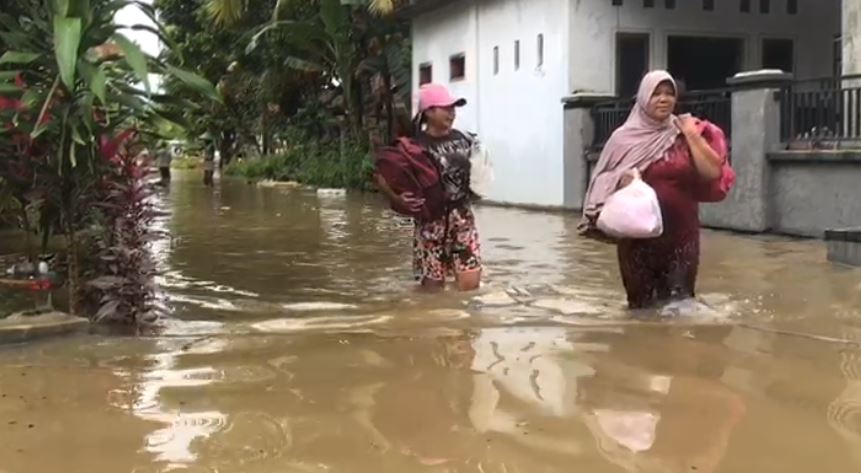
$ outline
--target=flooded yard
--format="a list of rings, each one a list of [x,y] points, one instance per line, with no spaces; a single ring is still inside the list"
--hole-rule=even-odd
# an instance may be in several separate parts
[[[575,216],[487,207],[477,209],[486,267],[486,283],[477,294],[415,292],[410,269],[411,225],[391,214],[375,196],[349,196],[225,181],[210,190],[194,179],[179,178],[163,199],[169,214],[159,223],[172,237],[159,243],[160,283],[170,315],[163,335],[139,338],[86,335],[0,349],[0,473],[233,472],[476,472],[480,473],[621,472],[851,472],[861,468],[861,271],[827,264],[822,242],[705,233],[698,291],[703,305],[683,304],[667,309],[664,319],[633,317],[626,311],[613,248],[577,238]]]

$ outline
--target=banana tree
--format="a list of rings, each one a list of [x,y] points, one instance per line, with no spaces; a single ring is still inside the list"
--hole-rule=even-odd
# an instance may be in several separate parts
[[[361,57],[355,35],[350,9],[343,6],[341,0],[319,0],[319,14],[310,19],[304,20],[283,19],[284,8],[277,8],[272,22],[262,27],[252,38],[246,50],[248,54],[256,49],[262,36],[277,30],[281,35],[281,39],[297,54],[284,58],[284,65],[295,70],[321,73],[326,81],[340,89],[350,120],[351,129],[355,137],[360,135],[361,123],[361,103],[357,95],[359,91],[355,83],[355,73],[361,61]]]
[[[0,94],[9,106],[0,108],[0,120],[4,126],[0,138],[0,147],[5,150],[2,160],[18,159],[33,170],[28,175],[46,205],[58,208],[58,225],[66,238],[68,254],[68,276],[71,310],[75,312],[80,283],[80,254],[78,232],[88,224],[106,163],[117,150],[114,138],[127,129],[147,129],[161,121],[177,119],[162,112],[160,105],[173,100],[153,92],[149,77],[151,73],[172,76],[208,100],[220,101],[220,97],[212,84],[192,73],[166,64],[142,51],[127,35],[127,31],[144,30],[158,35],[168,47],[171,43],[160,26],[152,7],[140,0],[15,0],[17,7],[26,13],[16,18],[0,12],[0,35],[7,51],[0,57]],[[154,26],[143,25],[119,26],[114,21],[115,13],[126,6],[136,6],[153,21]]]
[[[217,24],[229,27],[239,22],[249,7],[249,0],[207,0],[205,6],[206,11]],[[367,8],[371,12],[381,16],[393,13],[397,7],[407,4],[409,0],[340,0],[341,4]],[[279,16],[289,9],[318,3],[320,0],[278,0],[272,16]]]

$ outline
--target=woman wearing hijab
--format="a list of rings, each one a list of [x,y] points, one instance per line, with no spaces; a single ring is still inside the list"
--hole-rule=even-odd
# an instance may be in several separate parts
[[[724,132],[714,124],[686,115],[674,115],[678,88],[672,76],[665,71],[654,71],[647,74],[641,82],[635,105],[626,122],[613,133],[604,148],[595,169],[585,200],[581,232],[589,236],[604,238],[594,225],[607,198],[619,189],[629,184],[637,173],[655,190],[661,209],[664,229],[661,236],[653,239],[621,239],[617,243],[619,265],[630,309],[647,308],[663,301],[693,297],[698,267],[700,228],[697,203],[722,201],[736,180],[727,160],[728,150]]]

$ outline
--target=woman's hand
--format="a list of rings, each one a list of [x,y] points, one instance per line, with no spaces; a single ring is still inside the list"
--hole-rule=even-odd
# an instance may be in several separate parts
[[[402,208],[414,213],[417,213],[421,211],[424,205],[425,201],[424,199],[415,197],[411,192],[405,192],[397,196],[398,202]]]
[[[698,125],[699,120],[695,118],[690,114],[684,114],[679,116],[676,125],[685,137],[688,138],[695,136],[699,134]]]

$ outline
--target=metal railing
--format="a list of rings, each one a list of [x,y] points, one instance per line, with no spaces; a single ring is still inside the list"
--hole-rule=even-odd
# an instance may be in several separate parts
[[[677,113],[690,113],[697,117],[709,120],[722,128],[726,134],[728,139],[731,137],[732,111],[731,89],[714,89],[710,90],[691,91],[684,94],[679,103]],[[594,137],[591,147],[592,151],[601,150],[613,131],[624,123],[633,106],[633,99],[626,100],[617,100],[596,104],[592,109],[592,114],[594,126]]]
[[[861,74],[841,77],[798,81],[793,82],[782,90],[780,95],[781,115],[781,140],[789,148],[799,147],[818,149],[840,147],[843,142],[853,142],[861,144]]]

